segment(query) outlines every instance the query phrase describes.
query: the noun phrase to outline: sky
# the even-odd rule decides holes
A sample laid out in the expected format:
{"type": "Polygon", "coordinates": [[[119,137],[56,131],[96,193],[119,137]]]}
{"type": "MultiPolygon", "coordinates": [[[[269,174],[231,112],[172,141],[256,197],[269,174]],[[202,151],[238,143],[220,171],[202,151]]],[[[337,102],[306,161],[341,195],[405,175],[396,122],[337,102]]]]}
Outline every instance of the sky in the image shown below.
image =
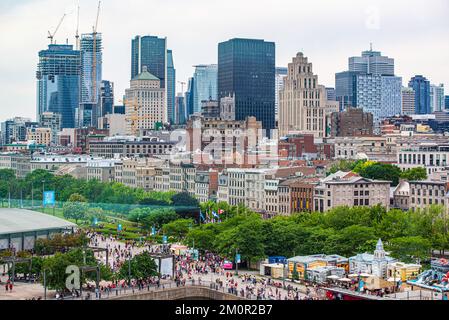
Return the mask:
{"type": "MultiPolygon", "coordinates": [[[[194,72],[193,65],[217,63],[217,43],[236,37],[262,39],[276,42],[276,66],[286,66],[297,52],[302,51],[313,64],[314,73],[318,74],[320,84],[334,88],[335,73],[347,70],[348,57],[358,55],[373,44],[373,49],[395,59],[396,75],[403,77],[403,84],[407,85],[409,79],[416,74],[423,74],[434,84],[443,83],[449,92],[449,18],[449,1],[443,0],[217,0],[102,0],[98,29],[103,35],[103,78],[114,82],[117,105],[129,85],[131,57],[131,39],[136,35],[155,35],[167,38],[168,46],[173,52],[178,81],[187,82],[194,72]]],[[[80,8],[80,33],[90,33],[95,21],[98,2],[94,0],[0,0],[0,122],[15,115],[36,119],[36,81],[35,77],[39,51],[47,48],[49,41],[47,37],[48,30],[54,30],[64,13],[68,14],[55,38],[57,42],[74,44],[78,4],[80,8]]],[[[181,86],[178,82],[177,92],[181,92],[181,86]]]]}

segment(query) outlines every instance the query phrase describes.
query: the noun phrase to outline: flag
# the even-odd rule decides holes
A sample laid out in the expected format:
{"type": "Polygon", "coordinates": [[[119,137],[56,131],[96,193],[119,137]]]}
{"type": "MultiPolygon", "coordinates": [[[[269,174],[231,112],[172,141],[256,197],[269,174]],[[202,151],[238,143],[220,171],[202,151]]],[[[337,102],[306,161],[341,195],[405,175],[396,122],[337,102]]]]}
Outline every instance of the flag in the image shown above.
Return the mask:
{"type": "Polygon", "coordinates": [[[152,228],[151,235],[154,236],[156,235],[156,230],[154,226],[152,228]]]}
{"type": "Polygon", "coordinates": [[[200,210],[200,219],[203,221],[205,221],[205,218],[202,212],[200,210]]]}
{"type": "Polygon", "coordinates": [[[218,214],[214,211],[212,211],[212,214],[214,218],[218,218],[219,220],[219,218],[218,214]]]}
{"type": "Polygon", "coordinates": [[[223,214],[224,212],[224,210],[223,209],[219,209],[218,212],[218,214],[223,214]]]}

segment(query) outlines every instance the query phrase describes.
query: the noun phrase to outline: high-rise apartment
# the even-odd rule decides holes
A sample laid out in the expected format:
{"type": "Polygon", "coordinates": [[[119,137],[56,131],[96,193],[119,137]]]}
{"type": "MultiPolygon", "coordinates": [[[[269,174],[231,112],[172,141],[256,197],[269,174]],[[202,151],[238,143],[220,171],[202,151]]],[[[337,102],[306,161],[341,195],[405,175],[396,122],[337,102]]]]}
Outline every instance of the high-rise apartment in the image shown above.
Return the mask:
{"type": "Polygon", "coordinates": [[[41,114],[45,112],[53,112],[61,115],[61,128],[75,128],[75,111],[79,104],[80,90],[81,57],[79,51],[73,50],[73,45],[62,45],[50,44],[47,50],[39,51],[39,61],[36,74],[37,82],[37,119],[39,119],[41,114]]]}
{"type": "Polygon", "coordinates": [[[411,115],[415,114],[415,92],[412,88],[404,87],[402,89],[402,114],[407,115],[411,115]]]}
{"type": "Polygon", "coordinates": [[[275,129],[275,43],[262,40],[236,38],[218,44],[218,98],[220,99],[229,95],[233,95],[235,99],[235,114],[236,120],[244,120],[250,116],[254,116],[259,121],[261,121],[264,129],[275,129]]]}
{"type": "Polygon", "coordinates": [[[444,84],[441,84],[437,85],[431,85],[430,88],[430,108],[432,113],[434,112],[438,112],[444,110],[445,107],[444,84]]]}

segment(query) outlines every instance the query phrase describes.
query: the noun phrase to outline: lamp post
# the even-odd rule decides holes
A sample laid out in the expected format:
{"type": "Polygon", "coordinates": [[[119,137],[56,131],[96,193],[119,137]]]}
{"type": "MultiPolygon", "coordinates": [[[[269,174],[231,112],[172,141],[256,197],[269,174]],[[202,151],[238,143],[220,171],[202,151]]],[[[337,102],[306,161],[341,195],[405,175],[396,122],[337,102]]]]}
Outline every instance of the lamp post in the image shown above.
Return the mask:
{"type": "Polygon", "coordinates": [[[238,276],[238,264],[239,262],[237,258],[238,252],[238,248],[236,248],[235,252],[235,256],[236,270],[235,275],[238,276]]]}
{"type": "Polygon", "coordinates": [[[45,187],[45,180],[42,180],[42,201],[43,213],[45,210],[45,201],[44,197],[45,187]]]}

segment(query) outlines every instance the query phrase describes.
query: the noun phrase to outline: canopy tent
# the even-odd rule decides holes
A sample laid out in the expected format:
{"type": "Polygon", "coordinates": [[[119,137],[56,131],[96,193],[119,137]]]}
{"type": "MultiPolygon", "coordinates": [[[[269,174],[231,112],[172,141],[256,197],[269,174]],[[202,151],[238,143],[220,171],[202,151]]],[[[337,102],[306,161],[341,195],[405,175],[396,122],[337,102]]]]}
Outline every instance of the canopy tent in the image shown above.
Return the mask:
{"type": "Polygon", "coordinates": [[[341,278],[339,279],[338,280],[338,281],[345,282],[351,282],[352,280],[348,278],[341,278]]]}
{"type": "Polygon", "coordinates": [[[325,277],[329,279],[336,280],[338,279],[341,278],[335,275],[332,275],[325,277]]]}

